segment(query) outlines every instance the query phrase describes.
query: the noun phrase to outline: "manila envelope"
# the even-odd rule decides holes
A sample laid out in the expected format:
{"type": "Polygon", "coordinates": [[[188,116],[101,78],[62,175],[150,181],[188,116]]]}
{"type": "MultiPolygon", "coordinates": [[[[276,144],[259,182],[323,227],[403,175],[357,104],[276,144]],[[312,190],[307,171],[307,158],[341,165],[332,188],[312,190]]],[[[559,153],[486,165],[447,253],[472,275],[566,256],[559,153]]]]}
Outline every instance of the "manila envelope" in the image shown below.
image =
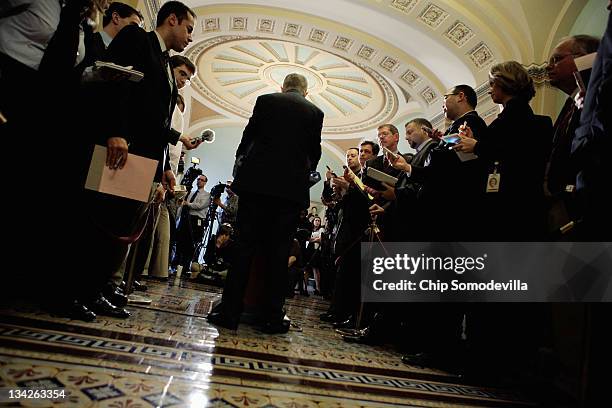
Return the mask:
{"type": "Polygon", "coordinates": [[[123,169],[113,170],[106,166],[106,157],[107,151],[106,147],[96,145],[92,157],[85,185],[86,189],[92,190],[108,194],[127,198],[143,202],[148,202],[150,197],[151,187],[157,169],[158,161],[128,153],[128,159],[126,164],[123,169]]]}

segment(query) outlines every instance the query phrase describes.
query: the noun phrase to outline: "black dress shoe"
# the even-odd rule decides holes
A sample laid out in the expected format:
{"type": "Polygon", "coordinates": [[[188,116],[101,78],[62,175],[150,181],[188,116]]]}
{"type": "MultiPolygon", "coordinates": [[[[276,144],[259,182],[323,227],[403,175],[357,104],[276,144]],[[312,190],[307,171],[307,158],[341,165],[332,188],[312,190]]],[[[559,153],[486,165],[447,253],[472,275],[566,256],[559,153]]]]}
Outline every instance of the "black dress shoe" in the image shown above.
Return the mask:
{"type": "Polygon", "coordinates": [[[346,319],[342,321],[337,321],[333,322],[333,327],[336,329],[354,329],[356,325],[355,319],[352,315],[346,319]]]}
{"type": "Polygon", "coordinates": [[[120,289],[117,289],[117,290],[111,293],[104,293],[104,296],[110,303],[118,308],[124,308],[128,303],[128,297],[125,295],[123,293],[120,289]]]}
{"type": "Polygon", "coordinates": [[[268,321],[261,325],[258,329],[262,332],[268,334],[284,334],[288,332],[291,325],[290,319],[289,321],[284,319],[279,321],[268,321]]]}
{"type": "Polygon", "coordinates": [[[320,320],[326,322],[330,322],[330,323],[338,320],[338,319],[335,314],[327,312],[326,313],[320,314],[319,317],[320,320]]]}
{"type": "Polygon", "coordinates": [[[423,367],[427,367],[431,366],[431,360],[432,362],[431,356],[427,353],[415,353],[413,354],[407,354],[402,356],[401,361],[405,364],[415,366],[423,367]]]}
{"type": "Polygon", "coordinates": [[[86,304],[88,307],[97,314],[111,317],[122,318],[127,318],[131,316],[130,312],[122,308],[117,307],[112,304],[103,296],[99,296],[98,298],[86,304]]]}
{"type": "Polygon", "coordinates": [[[214,325],[232,330],[237,330],[239,322],[237,318],[233,318],[222,312],[217,311],[213,311],[207,315],[207,320],[214,325]]]}
{"type": "Polygon", "coordinates": [[[102,290],[102,295],[112,304],[117,307],[122,308],[126,306],[128,302],[128,298],[119,287],[109,282],[102,290]]]}
{"type": "Polygon", "coordinates": [[[57,307],[53,307],[52,310],[53,313],[63,317],[67,317],[74,320],[81,320],[87,322],[91,322],[95,320],[96,314],[81,303],[77,300],[73,300],[67,304],[57,307]]]}
{"type": "Polygon", "coordinates": [[[360,330],[356,330],[351,332],[348,329],[346,334],[341,334],[344,341],[352,343],[364,344],[371,345],[375,345],[379,343],[379,338],[374,331],[369,327],[360,330]]]}
{"type": "Polygon", "coordinates": [[[335,320],[332,324],[333,327],[334,325],[334,329],[354,329],[355,327],[355,318],[352,316],[348,316],[347,318],[335,320]]]}

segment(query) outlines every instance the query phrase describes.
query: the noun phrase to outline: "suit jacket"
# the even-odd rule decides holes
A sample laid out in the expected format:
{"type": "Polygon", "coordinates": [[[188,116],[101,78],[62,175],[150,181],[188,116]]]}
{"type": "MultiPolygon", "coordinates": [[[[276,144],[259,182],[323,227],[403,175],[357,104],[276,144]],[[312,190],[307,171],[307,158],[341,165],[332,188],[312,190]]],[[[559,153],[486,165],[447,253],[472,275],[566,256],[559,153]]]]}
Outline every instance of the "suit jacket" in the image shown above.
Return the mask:
{"type": "Polygon", "coordinates": [[[88,67],[93,65],[97,60],[104,60],[106,50],[106,46],[101,36],[100,32],[92,32],[92,28],[88,24],[84,24],[85,44],[85,55],[84,59],[77,67],[77,71],[81,73],[88,67]]]}
{"type": "Polygon", "coordinates": [[[564,106],[560,112],[554,125],[554,130],[551,139],[551,151],[546,172],[546,185],[548,189],[553,195],[563,192],[568,184],[575,185],[576,171],[570,160],[571,147],[575,132],[579,124],[581,112],[575,105],[573,98],[568,97],[564,106]]]}
{"type": "Polygon", "coordinates": [[[321,133],[324,115],[322,111],[296,91],[263,95],[258,97],[251,117],[243,133],[242,139],[236,152],[236,158],[244,157],[242,164],[237,168],[232,188],[238,195],[245,192],[256,193],[283,199],[306,206],[309,201],[309,172],[315,170],[321,156],[321,133]],[[273,179],[265,179],[271,174],[275,175],[273,179]]]}
{"type": "Polygon", "coordinates": [[[171,70],[169,75],[159,42],[155,32],[145,32],[142,28],[135,26],[125,26],[113,40],[106,53],[106,60],[123,66],[131,65],[136,70],[143,72],[144,78],[139,82],[124,81],[110,83],[104,89],[104,98],[108,112],[107,120],[102,127],[99,143],[106,144],[106,139],[113,136],[119,136],[125,138],[129,144],[129,152],[135,154],[157,160],[159,163],[155,181],[161,180],[162,171],[170,169],[167,151],[168,143],[176,144],[181,133],[171,130],[171,118],[176,102],[178,91],[171,70]]]}
{"type": "MultiPolygon", "coordinates": [[[[482,239],[480,232],[482,221],[479,216],[485,189],[484,184],[486,180],[484,165],[481,159],[462,162],[446,142],[441,141],[430,148],[430,162],[428,166],[413,165],[410,180],[421,185],[417,198],[419,202],[419,217],[428,220],[427,228],[418,231],[420,240],[467,240],[482,239]],[[469,219],[464,218],[447,216],[450,209],[459,207],[472,209],[473,216],[469,219]]],[[[446,134],[458,133],[459,127],[466,122],[473,132],[475,138],[481,141],[486,131],[486,124],[474,110],[454,121],[447,130],[446,134]]]]}
{"type": "MultiPolygon", "coordinates": [[[[371,159],[366,162],[363,171],[363,182],[368,186],[376,190],[384,190],[382,183],[368,176],[367,175],[367,169],[370,167],[383,172],[395,178],[399,178],[402,172],[392,167],[385,159],[385,155],[380,155],[376,157],[371,159]]],[[[400,153],[408,163],[411,163],[413,156],[412,154],[404,154],[400,153]]]]}
{"type": "Polygon", "coordinates": [[[492,233],[497,235],[499,240],[513,241],[542,240],[545,236],[545,214],[543,185],[544,173],[544,158],[552,132],[552,122],[550,118],[535,115],[526,101],[515,99],[508,101],[504,110],[488,127],[486,137],[476,144],[475,153],[490,164],[495,161],[499,162],[498,169],[500,176],[499,192],[487,194],[487,207],[490,221],[489,226],[495,227],[492,233]],[[510,148],[516,139],[517,130],[520,130],[521,149],[510,148]]]}
{"type": "MultiPolygon", "coordinates": [[[[402,207],[409,204],[410,200],[414,200],[421,186],[419,183],[408,177],[406,173],[402,173],[399,177],[396,187],[396,194],[398,201],[398,206],[402,207]]],[[[426,145],[419,151],[415,154],[410,163],[411,165],[416,166],[423,167],[433,148],[437,147],[437,143],[430,138],[426,145]]]]}
{"type": "Polygon", "coordinates": [[[578,172],[576,185],[579,191],[591,190],[589,194],[597,190],[597,199],[603,199],[608,193],[610,166],[609,154],[612,141],[612,93],[612,14],[608,19],[607,27],[599,47],[588,85],[588,89],[585,99],[579,127],[576,131],[572,146],[571,160],[578,172]]]}

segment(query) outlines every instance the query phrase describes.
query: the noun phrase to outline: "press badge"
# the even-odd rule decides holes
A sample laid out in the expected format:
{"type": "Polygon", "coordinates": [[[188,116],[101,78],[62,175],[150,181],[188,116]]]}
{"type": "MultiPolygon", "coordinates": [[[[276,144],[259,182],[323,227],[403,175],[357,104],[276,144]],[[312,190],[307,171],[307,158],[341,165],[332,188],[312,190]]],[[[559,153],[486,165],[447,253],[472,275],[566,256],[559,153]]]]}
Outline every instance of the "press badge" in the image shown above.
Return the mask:
{"type": "Polygon", "coordinates": [[[200,219],[197,220],[197,225],[200,226],[202,226],[202,220],[200,219]]]}
{"type": "Polygon", "coordinates": [[[495,193],[499,192],[500,179],[500,175],[498,172],[498,167],[499,163],[495,161],[495,166],[493,171],[494,172],[490,174],[489,173],[487,182],[486,191],[488,193],[495,193]]]}

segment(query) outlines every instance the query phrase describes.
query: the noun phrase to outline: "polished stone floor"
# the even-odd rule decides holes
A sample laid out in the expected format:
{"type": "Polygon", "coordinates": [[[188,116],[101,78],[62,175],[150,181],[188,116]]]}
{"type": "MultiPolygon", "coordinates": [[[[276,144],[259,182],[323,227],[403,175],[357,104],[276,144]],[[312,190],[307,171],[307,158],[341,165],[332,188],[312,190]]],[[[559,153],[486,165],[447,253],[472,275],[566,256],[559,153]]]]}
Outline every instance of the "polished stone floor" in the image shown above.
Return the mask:
{"type": "Polygon", "coordinates": [[[220,295],[218,288],[185,281],[166,283],[148,282],[148,294],[154,301],[148,306],[128,306],[133,316],[126,320],[101,317],[91,324],[52,316],[32,306],[14,305],[0,309],[0,387],[24,387],[65,388],[69,395],[53,404],[40,400],[20,401],[23,406],[61,406],[127,408],[164,407],[262,407],[297,408],[324,407],[520,407],[533,406],[516,392],[464,383],[459,377],[439,371],[404,365],[400,360],[401,354],[388,347],[347,344],[327,324],[319,322],[318,315],[327,309],[327,302],[318,297],[298,297],[287,301],[288,314],[297,325],[286,335],[264,335],[247,325],[241,325],[237,332],[214,328],[203,318],[220,295]]]}

